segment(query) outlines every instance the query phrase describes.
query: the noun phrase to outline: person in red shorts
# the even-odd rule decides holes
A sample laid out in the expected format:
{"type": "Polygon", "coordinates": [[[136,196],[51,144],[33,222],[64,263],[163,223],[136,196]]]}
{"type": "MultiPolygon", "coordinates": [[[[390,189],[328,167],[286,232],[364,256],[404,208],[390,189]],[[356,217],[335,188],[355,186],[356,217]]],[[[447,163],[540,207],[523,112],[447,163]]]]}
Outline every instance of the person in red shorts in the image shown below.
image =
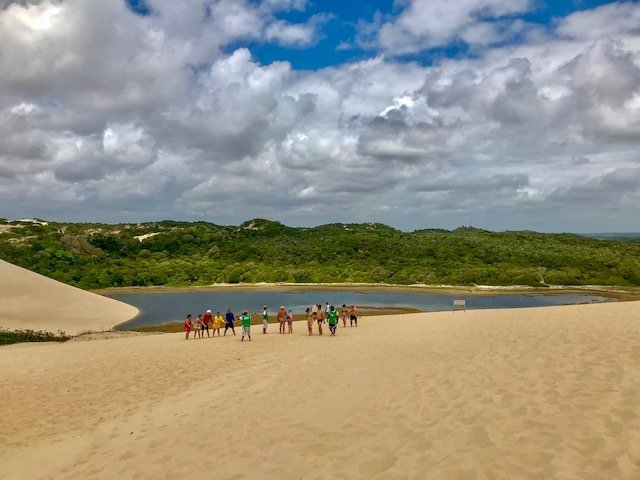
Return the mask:
{"type": "Polygon", "coordinates": [[[185,321],[184,326],[185,334],[186,332],[185,339],[187,340],[189,339],[189,335],[191,330],[193,327],[192,317],[191,314],[188,314],[185,321]]]}

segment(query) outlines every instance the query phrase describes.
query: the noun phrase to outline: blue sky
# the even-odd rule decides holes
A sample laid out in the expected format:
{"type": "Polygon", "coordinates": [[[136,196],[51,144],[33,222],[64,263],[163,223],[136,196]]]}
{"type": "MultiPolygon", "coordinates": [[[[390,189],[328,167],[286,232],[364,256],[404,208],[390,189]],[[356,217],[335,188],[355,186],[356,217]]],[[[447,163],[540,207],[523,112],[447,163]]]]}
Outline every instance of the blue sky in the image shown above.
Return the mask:
{"type": "Polygon", "coordinates": [[[357,26],[359,21],[371,22],[375,14],[390,15],[394,10],[393,2],[376,0],[368,2],[347,2],[338,0],[314,1],[309,4],[309,8],[303,12],[296,12],[284,13],[279,16],[285,20],[295,22],[304,21],[314,15],[323,14],[329,17],[323,26],[317,45],[304,49],[294,49],[278,47],[277,45],[255,44],[252,50],[261,62],[269,63],[275,60],[288,60],[296,69],[314,69],[362,59],[374,56],[374,52],[362,50],[355,45],[357,26]],[[351,44],[351,48],[339,48],[342,43],[351,44]]]}
{"type": "MultiPolygon", "coordinates": [[[[307,2],[304,9],[278,12],[275,16],[288,22],[303,23],[315,15],[326,15],[328,19],[322,24],[316,44],[293,48],[257,40],[247,41],[238,41],[226,47],[229,52],[239,47],[248,47],[256,59],[265,65],[277,61],[288,61],[296,69],[311,70],[374,57],[378,52],[372,48],[363,48],[356,43],[359,22],[372,23],[376,14],[386,18],[392,18],[402,12],[402,3],[389,0],[350,1],[338,0],[312,0],[307,2]]],[[[576,0],[554,1],[535,0],[527,12],[512,17],[548,27],[553,25],[554,19],[559,19],[577,11],[589,9],[614,2],[610,0],[576,0]]],[[[468,47],[463,41],[455,41],[437,48],[430,48],[408,55],[401,55],[398,59],[402,61],[412,61],[429,65],[442,58],[459,56],[469,54],[468,47]]],[[[133,10],[142,15],[152,14],[151,8],[145,0],[126,0],[133,10]]],[[[519,38],[511,38],[501,43],[517,42],[519,38]]]]}
{"type": "Polygon", "coordinates": [[[139,0],[100,2],[81,0],[0,0],[0,217],[84,221],[203,220],[233,225],[260,216],[295,226],[339,222],[382,222],[401,229],[452,228],[468,224],[489,229],[587,232],[640,230],[640,3],[635,1],[453,0],[414,0],[351,2],[332,0],[139,0]]]}

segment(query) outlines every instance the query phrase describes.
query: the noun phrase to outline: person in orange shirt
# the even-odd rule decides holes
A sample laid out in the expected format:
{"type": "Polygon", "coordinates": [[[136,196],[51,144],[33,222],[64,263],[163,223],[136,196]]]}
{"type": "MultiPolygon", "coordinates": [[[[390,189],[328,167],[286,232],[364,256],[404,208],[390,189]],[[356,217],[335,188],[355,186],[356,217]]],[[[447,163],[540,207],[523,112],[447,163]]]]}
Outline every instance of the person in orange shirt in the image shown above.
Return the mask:
{"type": "Polygon", "coordinates": [[[287,313],[284,306],[281,306],[277,314],[277,319],[279,323],[279,333],[284,335],[285,331],[285,324],[287,320],[287,313]]]}

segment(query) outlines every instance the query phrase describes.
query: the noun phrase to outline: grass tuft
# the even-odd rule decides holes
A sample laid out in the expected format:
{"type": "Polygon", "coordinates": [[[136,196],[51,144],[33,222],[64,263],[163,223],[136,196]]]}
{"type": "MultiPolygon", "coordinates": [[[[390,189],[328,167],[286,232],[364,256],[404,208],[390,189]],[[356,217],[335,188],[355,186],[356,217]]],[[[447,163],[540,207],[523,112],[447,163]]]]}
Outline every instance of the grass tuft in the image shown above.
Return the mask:
{"type": "Polygon", "coordinates": [[[18,343],[33,342],[64,342],[72,338],[64,332],[59,330],[59,331],[55,333],[46,331],[36,331],[28,329],[20,330],[11,330],[0,328],[0,345],[6,345],[18,343]]]}

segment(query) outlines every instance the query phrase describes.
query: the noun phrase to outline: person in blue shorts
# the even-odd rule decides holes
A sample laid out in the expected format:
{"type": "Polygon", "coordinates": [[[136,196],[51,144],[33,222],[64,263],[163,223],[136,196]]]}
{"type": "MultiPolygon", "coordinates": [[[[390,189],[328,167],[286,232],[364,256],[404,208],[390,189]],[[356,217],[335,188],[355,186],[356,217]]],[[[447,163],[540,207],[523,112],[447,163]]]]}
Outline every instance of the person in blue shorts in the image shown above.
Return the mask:
{"type": "Polygon", "coordinates": [[[225,327],[224,336],[226,336],[227,330],[230,329],[232,330],[234,335],[236,335],[235,329],[234,326],[235,317],[230,308],[229,307],[225,317],[226,322],[225,327]]]}

